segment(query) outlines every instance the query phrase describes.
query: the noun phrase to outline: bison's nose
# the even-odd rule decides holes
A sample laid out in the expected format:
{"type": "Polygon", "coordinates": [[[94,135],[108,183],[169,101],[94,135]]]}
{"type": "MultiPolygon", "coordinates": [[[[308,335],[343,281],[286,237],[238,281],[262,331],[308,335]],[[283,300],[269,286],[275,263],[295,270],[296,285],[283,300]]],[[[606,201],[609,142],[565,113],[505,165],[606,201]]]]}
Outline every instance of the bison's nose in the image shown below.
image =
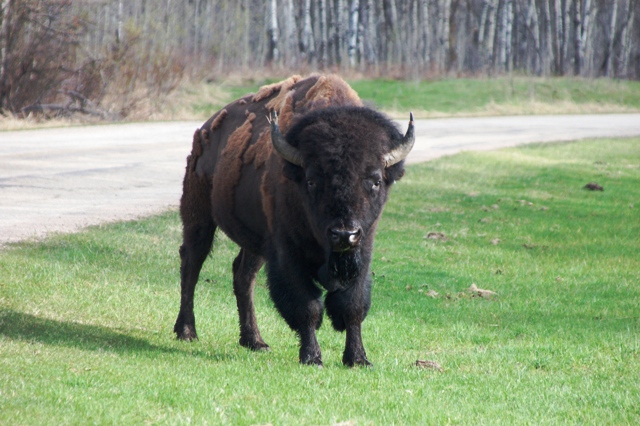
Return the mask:
{"type": "Polygon", "coordinates": [[[362,236],[362,230],[359,228],[354,229],[346,228],[331,228],[328,232],[333,251],[342,251],[347,250],[354,247],[358,245],[362,236]]]}

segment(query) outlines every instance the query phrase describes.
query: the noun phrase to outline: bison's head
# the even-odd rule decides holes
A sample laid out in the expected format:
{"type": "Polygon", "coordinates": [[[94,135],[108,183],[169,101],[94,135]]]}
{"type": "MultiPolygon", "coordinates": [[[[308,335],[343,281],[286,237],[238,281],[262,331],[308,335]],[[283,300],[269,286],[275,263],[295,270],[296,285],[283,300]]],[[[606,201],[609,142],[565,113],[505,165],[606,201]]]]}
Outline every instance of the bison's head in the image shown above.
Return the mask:
{"type": "Polygon", "coordinates": [[[301,119],[290,129],[285,138],[280,134],[276,119],[272,121],[272,139],[275,149],[285,160],[284,175],[296,183],[305,209],[308,221],[316,240],[322,245],[326,253],[326,262],[322,274],[344,286],[362,272],[363,261],[369,263],[376,225],[388,196],[389,187],[404,174],[404,160],[414,144],[413,119],[412,115],[407,133],[403,136],[393,123],[383,115],[371,109],[359,107],[335,107],[312,112],[301,119]]]}

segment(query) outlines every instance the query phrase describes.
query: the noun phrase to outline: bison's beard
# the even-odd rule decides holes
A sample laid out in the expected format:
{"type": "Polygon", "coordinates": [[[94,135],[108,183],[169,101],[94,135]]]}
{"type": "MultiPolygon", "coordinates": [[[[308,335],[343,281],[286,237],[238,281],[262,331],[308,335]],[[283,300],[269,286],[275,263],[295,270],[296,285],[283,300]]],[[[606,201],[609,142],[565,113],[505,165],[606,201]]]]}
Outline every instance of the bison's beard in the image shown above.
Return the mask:
{"type": "Polygon", "coordinates": [[[330,279],[338,281],[341,286],[347,286],[349,282],[359,276],[362,265],[360,250],[352,250],[344,252],[332,252],[329,257],[327,267],[330,279]]]}
{"type": "Polygon", "coordinates": [[[344,252],[330,252],[327,262],[318,270],[318,282],[327,290],[331,292],[347,288],[351,286],[355,279],[360,276],[363,262],[360,250],[352,250],[344,252]]]}

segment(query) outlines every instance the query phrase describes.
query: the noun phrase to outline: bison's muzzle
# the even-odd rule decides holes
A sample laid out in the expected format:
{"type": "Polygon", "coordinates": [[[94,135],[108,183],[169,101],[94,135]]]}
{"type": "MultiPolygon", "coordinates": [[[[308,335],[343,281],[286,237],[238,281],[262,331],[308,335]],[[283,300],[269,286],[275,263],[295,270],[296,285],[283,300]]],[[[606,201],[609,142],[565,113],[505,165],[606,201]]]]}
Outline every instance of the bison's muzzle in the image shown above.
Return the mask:
{"type": "Polygon", "coordinates": [[[350,227],[332,227],[327,231],[332,252],[342,252],[353,249],[358,246],[362,238],[363,233],[361,228],[357,227],[352,228],[350,227]]]}

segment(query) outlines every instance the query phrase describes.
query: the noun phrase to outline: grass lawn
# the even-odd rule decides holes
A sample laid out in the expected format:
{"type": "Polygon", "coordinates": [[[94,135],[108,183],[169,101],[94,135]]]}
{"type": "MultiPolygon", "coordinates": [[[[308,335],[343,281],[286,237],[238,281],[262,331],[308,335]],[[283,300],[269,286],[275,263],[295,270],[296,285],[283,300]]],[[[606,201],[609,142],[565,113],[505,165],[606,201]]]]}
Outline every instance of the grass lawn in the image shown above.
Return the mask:
{"type": "MultiPolygon", "coordinates": [[[[349,84],[356,90],[365,103],[383,110],[393,116],[405,118],[406,111],[412,110],[417,117],[531,114],[554,114],[640,112],[640,82],[607,79],[552,78],[526,77],[473,78],[411,81],[368,79],[349,80],[349,84]]],[[[248,93],[257,91],[261,85],[271,83],[280,79],[265,80],[267,81],[205,84],[183,87],[175,95],[177,105],[189,105],[184,111],[203,119],[208,118],[227,103],[248,93]]]]}
{"type": "Polygon", "coordinates": [[[506,77],[497,78],[451,79],[428,81],[363,80],[350,82],[362,98],[390,112],[412,110],[419,116],[478,115],[534,114],[548,113],[559,114],[597,112],[611,112],[640,111],[640,82],[605,79],[506,77]]]}
{"type": "Polygon", "coordinates": [[[272,306],[261,274],[256,297],[258,320],[271,352],[253,353],[239,346],[236,308],[231,283],[231,263],[237,249],[226,237],[220,237],[212,258],[206,261],[196,293],[196,313],[200,341],[189,343],[176,341],[171,330],[178,310],[180,223],[176,211],[140,221],[94,227],[80,234],[54,236],[42,242],[18,244],[0,252],[0,424],[449,424],[640,424],[640,137],[528,146],[491,152],[465,153],[410,167],[394,189],[379,228],[374,261],[373,308],[364,324],[363,339],[373,368],[347,369],[340,364],[345,335],[334,332],[327,321],[317,336],[323,350],[324,369],[298,365],[296,338],[272,306]],[[467,289],[472,285],[498,293],[491,297],[473,297],[467,289]],[[416,366],[416,360],[436,362],[443,370],[416,366]],[[605,187],[603,192],[581,188],[592,180],[605,187]]]}

